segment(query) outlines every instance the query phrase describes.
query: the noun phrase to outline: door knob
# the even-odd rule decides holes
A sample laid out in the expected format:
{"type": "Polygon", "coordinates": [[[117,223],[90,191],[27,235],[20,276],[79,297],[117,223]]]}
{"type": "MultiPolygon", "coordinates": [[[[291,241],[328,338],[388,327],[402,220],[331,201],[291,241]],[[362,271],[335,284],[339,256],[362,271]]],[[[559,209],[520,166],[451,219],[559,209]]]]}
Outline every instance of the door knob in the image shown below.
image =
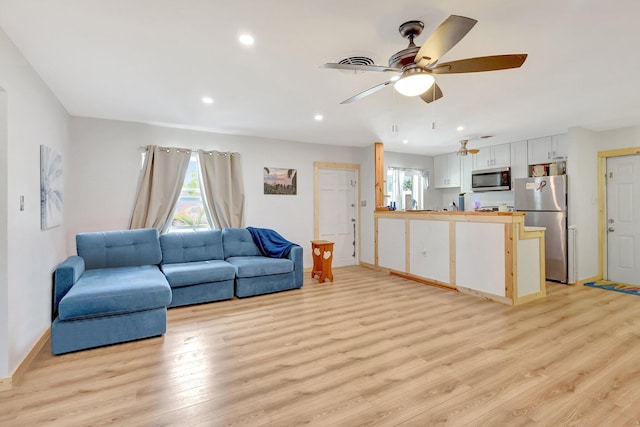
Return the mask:
{"type": "Polygon", "coordinates": [[[608,230],[608,232],[612,232],[615,231],[613,227],[609,227],[608,230]]]}

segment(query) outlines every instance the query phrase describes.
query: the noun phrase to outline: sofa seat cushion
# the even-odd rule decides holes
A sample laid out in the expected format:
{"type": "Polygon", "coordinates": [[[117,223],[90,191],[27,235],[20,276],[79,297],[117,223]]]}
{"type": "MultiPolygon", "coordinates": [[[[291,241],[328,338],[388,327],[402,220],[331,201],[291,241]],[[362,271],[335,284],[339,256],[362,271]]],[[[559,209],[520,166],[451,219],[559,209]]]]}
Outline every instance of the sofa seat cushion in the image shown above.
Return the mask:
{"type": "Polygon", "coordinates": [[[229,257],[226,261],[236,267],[236,276],[240,278],[262,276],[287,273],[292,272],[294,268],[294,265],[292,261],[288,259],[276,258],[271,258],[260,256],[241,256],[237,257],[229,257]]]}
{"type": "Polygon", "coordinates": [[[191,262],[168,264],[161,265],[161,270],[165,275],[171,287],[176,287],[215,282],[230,280],[234,279],[235,271],[235,267],[225,261],[219,260],[206,260],[208,261],[191,262]]]}
{"type": "Polygon", "coordinates": [[[61,320],[69,320],[92,317],[112,315],[165,307],[171,303],[171,289],[165,277],[157,266],[134,266],[126,267],[86,270],[80,278],[64,297],[60,300],[58,315],[61,320]]]}

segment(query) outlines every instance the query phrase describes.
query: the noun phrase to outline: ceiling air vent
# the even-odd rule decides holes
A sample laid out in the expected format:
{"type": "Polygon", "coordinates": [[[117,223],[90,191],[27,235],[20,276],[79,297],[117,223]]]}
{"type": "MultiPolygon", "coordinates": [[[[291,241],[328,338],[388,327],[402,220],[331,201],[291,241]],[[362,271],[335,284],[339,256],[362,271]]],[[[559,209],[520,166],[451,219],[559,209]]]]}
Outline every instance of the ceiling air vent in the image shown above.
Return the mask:
{"type": "Polygon", "coordinates": [[[343,59],[338,62],[339,64],[356,65],[360,65],[365,66],[374,65],[374,61],[370,58],[360,56],[356,56],[354,57],[350,57],[343,59]]]}

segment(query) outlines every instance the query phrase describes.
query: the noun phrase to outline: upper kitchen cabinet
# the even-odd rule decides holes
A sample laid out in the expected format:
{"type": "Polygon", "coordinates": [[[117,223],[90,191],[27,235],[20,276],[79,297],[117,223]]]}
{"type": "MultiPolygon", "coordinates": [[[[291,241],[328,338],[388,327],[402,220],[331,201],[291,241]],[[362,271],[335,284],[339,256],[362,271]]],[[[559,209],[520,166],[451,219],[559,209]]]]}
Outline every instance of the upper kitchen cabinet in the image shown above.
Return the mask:
{"type": "Polygon", "coordinates": [[[567,134],[561,134],[552,136],[532,139],[528,140],[528,164],[530,165],[551,163],[562,160],[566,160],[567,156],[567,134]]]}
{"type": "Polygon", "coordinates": [[[474,155],[473,164],[473,170],[479,170],[505,167],[509,167],[511,161],[510,144],[501,144],[493,146],[481,148],[479,152],[474,155]]]}
{"type": "Polygon", "coordinates": [[[528,157],[528,142],[524,140],[511,143],[511,188],[515,188],[515,179],[528,177],[528,165],[527,161],[528,157]]]}
{"type": "Polygon", "coordinates": [[[444,155],[434,156],[434,188],[451,188],[460,187],[460,157],[455,153],[454,153],[444,155]]]}

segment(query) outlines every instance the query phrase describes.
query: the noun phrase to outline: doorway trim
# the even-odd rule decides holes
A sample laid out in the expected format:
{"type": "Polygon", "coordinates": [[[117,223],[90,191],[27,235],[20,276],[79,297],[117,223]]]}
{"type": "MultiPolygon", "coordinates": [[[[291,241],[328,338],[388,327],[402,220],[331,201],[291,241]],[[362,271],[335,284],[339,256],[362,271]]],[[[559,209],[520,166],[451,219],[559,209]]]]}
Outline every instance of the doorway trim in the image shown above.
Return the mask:
{"type": "Polygon", "coordinates": [[[360,164],[329,162],[316,162],[314,164],[314,238],[316,241],[319,237],[319,169],[347,169],[356,171],[357,179],[357,210],[358,214],[357,241],[357,250],[358,256],[357,263],[360,264],[361,250],[360,251],[361,231],[361,207],[360,202],[361,198],[360,169],[360,164]]]}
{"type": "Polygon", "coordinates": [[[598,257],[599,261],[598,272],[598,279],[603,279],[608,273],[605,268],[607,260],[606,217],[607,212],[606,195],[606,162],[608,158],[640,154],[640,147],[630,147],[621,149],[602,151],[598,152],[598,243],[598,257]]]}

